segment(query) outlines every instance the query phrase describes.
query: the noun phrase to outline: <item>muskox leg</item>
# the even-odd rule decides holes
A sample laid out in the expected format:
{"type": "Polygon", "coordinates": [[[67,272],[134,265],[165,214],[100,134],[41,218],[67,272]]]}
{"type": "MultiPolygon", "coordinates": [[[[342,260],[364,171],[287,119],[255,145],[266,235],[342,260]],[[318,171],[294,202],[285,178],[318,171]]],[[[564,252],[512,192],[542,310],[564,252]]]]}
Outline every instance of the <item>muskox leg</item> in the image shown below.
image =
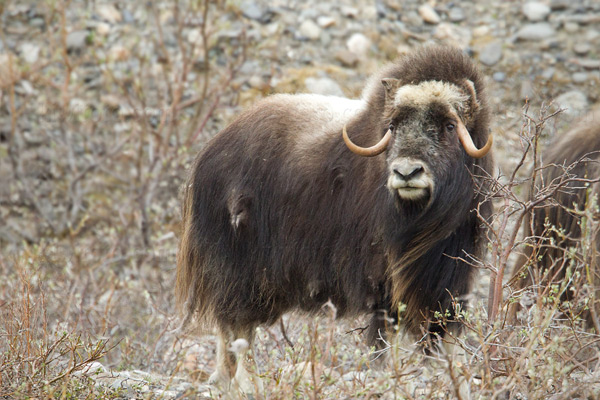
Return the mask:
{"type": "Polygon", "coordinates": [[[227,328],[219,328],[217,335],[217,352],[216,369],[210,376],[207,383],[221,387],[224,389],[228,389],[230,384],[231,378],[235,372],[236,360],[235,353],[229,351],[232,334],[231,330],[227,328]]]}
{"type": "Polygon", "coordinates": [[[262,383],[258,377],[248,371],[248,365],[252,370],[256,371],[252,349],[254,340],[254,333],[255,329],[254,326],[235,330],[229,328],[221,327],[218,332],[217,357],[217,362],[216,369],[209,378],[208,383],[215,385],[226,391],[230,390],[232,385],[241,392],[248,393],[253,393],[257,391],[262,391],[262,383]]]}
{"type": "Polygon", "coordinates": [[[397,322],[397,318],[389,313],[387,309],[377,309],[372,315],[367,332],[367,342],[370,346],[374,346],[379,355],[391,346],[388,339],[395,329],[393,329],[397,322]]]}
{"type": "Polygon", "coordinates": [[[263,393],[263,387],[262,382],[258,375],[258,370],[254,356],[253,345],[255,334],[255,327],[250,327],[239,331],[236,341],[232,347],[235,347],[236,342],[242,342],[240,348],[234,349],[237,354],[237,365],[234,380],[239,390],[244,393],[263,393]]]}

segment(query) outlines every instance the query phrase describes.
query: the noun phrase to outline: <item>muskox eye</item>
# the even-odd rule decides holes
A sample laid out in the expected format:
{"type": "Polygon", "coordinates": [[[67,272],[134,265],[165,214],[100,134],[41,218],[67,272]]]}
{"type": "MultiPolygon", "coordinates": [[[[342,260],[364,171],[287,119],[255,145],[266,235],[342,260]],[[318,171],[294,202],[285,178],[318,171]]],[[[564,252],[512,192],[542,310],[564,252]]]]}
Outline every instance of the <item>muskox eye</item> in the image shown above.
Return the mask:
{"type": "Polygon", "coordinates": [[[388,127],[389,130],[393,132],[394,130],[394,125],[390,123],[388,127]]]}
{"type": "Polygon", "coordinates": [[[455,127],[456,126],[452,123],[448,123],[446,126],[446,130],[449,132],[450,132],[454,131],[455,127]]]}

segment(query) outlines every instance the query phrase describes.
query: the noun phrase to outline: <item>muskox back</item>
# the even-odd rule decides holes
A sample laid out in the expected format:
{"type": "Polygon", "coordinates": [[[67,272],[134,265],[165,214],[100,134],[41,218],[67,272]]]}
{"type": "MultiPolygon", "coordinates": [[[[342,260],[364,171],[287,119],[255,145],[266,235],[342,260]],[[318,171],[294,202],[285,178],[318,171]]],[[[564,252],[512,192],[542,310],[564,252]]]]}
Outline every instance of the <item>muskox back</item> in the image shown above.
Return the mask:
{"type": "MultiPolygon", "coordinates": [[[[592,182],[600,177],[600,108],[581,119],[579,123],[566,133],[557,137],[545,149],[542,154],[542,173],[536,184],[536,192],[543,190],[555,191],[553,197],[545,206],[535,209],[525,223],[524,237],[529,238],[530,243],[515,265],[514,271],[517,289],[522,289],[532,285],[537,294],[547,293],[549,286],[553,284],[563,285],[568,268],[572,273],[577,269],[588,283],[599,286],[597,256],[600,244],[597,229],[597,208],[600,183],[592,182]],[[555,192],[556,185],[561,185],[555,192]]],[[[576,284],[567,289],[562,299],[572,299],[582,294],[576,292],[580,285],[576,284]]]]}

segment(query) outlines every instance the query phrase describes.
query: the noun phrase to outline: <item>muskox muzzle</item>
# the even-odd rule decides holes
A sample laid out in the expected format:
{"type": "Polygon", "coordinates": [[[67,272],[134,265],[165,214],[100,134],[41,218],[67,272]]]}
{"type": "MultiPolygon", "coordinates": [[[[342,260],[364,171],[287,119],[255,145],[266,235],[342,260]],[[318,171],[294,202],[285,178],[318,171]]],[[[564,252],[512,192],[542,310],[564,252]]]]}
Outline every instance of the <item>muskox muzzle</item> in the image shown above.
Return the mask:
{"type": "Polygon", "coordinates": [[[433,180],[427,166],[422,161],[410,158],[401,158],[391,162],[387,186],[392,194],[397,194],[401,199],[408,200],[421,200],[429,197],[433,188],[433,180]]]}

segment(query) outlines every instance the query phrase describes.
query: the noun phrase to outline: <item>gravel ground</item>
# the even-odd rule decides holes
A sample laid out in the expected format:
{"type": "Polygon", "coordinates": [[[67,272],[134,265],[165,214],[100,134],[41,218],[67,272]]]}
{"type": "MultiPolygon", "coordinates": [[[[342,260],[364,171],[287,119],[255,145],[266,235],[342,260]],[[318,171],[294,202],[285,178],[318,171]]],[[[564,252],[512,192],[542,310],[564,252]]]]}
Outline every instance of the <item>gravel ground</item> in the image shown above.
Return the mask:
{"type": "MultiPolygon", "coordinates": [[[[198,383],[210,373],[214,362],[214,337],[208,335],[199,340],[174,340],[172,288],[179,219],[177,194],[189,162],[205,141],[221,129],[245,107],[271,93],[309,92],[357,97],[367,77],[387,61],[426,43],[448,43],[459,47],[472,56],[486,75],[495,139],[495,155],[500,172],[510,171],[520,156],[519,132],[526,102],[532,115],[549,102],[567,110],[549,123],[544,136],[546,141],[578,119],[600,99],[600,3],[593,0],[552,0],[540,2],[438,1],[425,3],[414,1],[248,1],[232,2],[215,9],[210,24],[213,34],[211,51],[194,54],[181,101],[193,100],[202,90],[200,80],[208,62],[221,83],[232,58],[240,60],[218,99],[218,105],[179,160],[168,164],[171,172],[162,171],[149,205],[150,235],[143,232],[145,217],[136,214],[135,201],[102,211],[106,225],[86,225],[75,207],[56,193],[63,166],[72,163],[75,171],[95,171],[98,157],[119,152],[116,164],[103,167],[113,181],[135,179],[136,169],[122,170],[121,159],[133,158],[139,149],[128,142],[119,147],[119,134],[133,129],[131,118],[141,104],[131,104],[113,82],[144,78],[147,114],[156,113],[154,124],[160,127],[165,88],[161,83],[181,61],[179,36],[189,44],[197,43],[203,33],[191,15],[177,36],[177,14],[168,2],[156,2],[153,13],[142,3],[91,1],[72,1],[64,14],[64,36],[47,21],[60,21],[60,17],[48,16],[48,7],[32,2],[3,2],[0,44],[0,220],[0,244],[4,254],[21,254],[24,246],[51,242],[65,251],[67,233],[51,223],[73,215],[80,228],[67,224],[68,229],[89,229],[106,238],[105,248],[110,247],[108,237],[121,237],[123,247],[147,249],[150,244],[158,256],[143,261],[102,264],[114,277],[113,293],[136,287],[119,298],[131,307],[124,314],[139,322],[132,327],[113,316],[112,334],[121,339],[141,334],[145,323],[152,333],[130,348],[148,347],[148,361],[125,362],[123,357],[108,358],[93,368],[96,383],[125,390],[125,397],[154,395],[173,399],[191,390],[209,397],[215,394],[209,388],[198,383]],[[74,154],[62,148],[69,142],[61,132],[61,116],[52,113],[60,101],[73,117],[110,109],[93,137],[79,120],[67,122],[76,145],[74,154]],[[16,122],[18,137],[14,136],[9,89],[11,57],[15,59],[22,76],[15,88],[16,106],[23,110],[16,122]],[[66,67],[57,48],[62,44],[73,61],[69,97],[46,88],[65,84],[59,78],[66,67]],[[25,188],[30,187],[40,204],[26,205],[27,191],[15,181],[14,168],[19,163],[25,188]],[[11,141],[17,142],[21,163],[11,162],[11,141]],[[162,305],[148,310],[140,294],[162,305]],[[187,352],[177,365],[172,354],[184,348],[187,352]],[[143,228],[124,232],[119,236],[120,224],[143,228]],[[43,71],[42,78],[33,79],[34,71],[43,71]],[[160,25],[161,44],[155,39],[160,25]]],[[[284,339],[279,327],[260,330],[257,354],[259,367],[269,365],[286,377],[284,339]]],[[[340,348],[366,353],[359,331],[344,333],[361,326],[361,320],[335,324],[325,321],[323,330],[344,336],[340,348]]],[[[295,315],[284,319],[291,341],[305,340],[307,319],[295,315]]],[[[483,307],[488,278],[483,276],[476,291],[475,308],[483,307]]],[[[360,355],[347,370],[336,371],[338,379],[350,382],[360,355]]],[[[138,199],[142,184],[118,191],[125,198],[138,199]]],[[[101,186],[105,192],[92,195],[111,197],[113,186],[92,179],[85,184],[101,186]]],[[[194,121],[194,108],[183,108],[182,122],[194,121]]],[[[81,210],[94,204],[85,185],[81,210]]],[[[111,293],[92,292],[101,307],[111,293]]],[[[74,292],[76,300],[85,302],[84,290],[74,292]]],[[[66,281],[75,280],[76,269],[66,274],[66,281]]],[[[94,264],[83,255],[83,263],[94,264]]],[[[77,246],[87,246],[85,238],[77,246]]],[[[86,328],[97,329],[94,322],[86,328]]]]}

